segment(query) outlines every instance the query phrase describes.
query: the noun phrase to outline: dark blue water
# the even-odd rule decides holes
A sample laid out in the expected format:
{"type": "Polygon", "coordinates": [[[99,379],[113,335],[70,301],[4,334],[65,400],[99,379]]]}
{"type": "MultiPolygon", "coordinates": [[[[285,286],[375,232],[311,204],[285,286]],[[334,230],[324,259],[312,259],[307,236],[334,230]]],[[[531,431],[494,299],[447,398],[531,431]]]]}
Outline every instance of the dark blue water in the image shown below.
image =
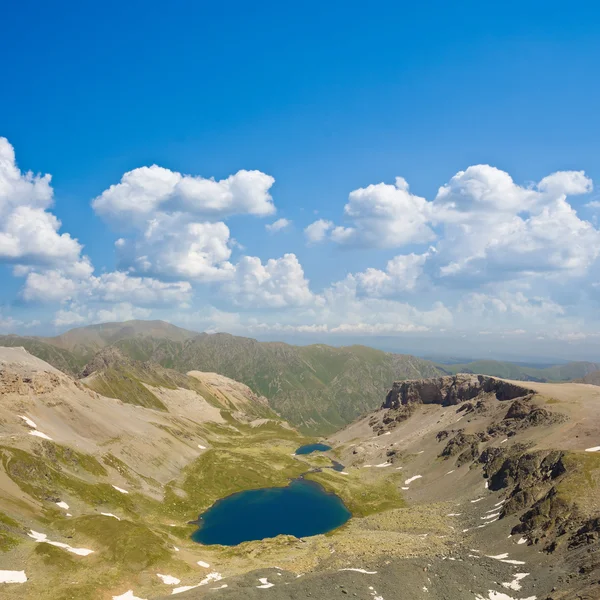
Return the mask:
{"type": "Polygon", "coordinates": [[[292,481],[286,488],[267,488],[240,492],[218,501],[201,516],[200,527],[192,536],[193,540],[206,545],[215,544],[230,546],[246,541],[257,540],[274,537],[280,534],[286,534],[303,537],[325,533],[343,525],[352,515],[338,496],[328,493],[317,483],[301,479],[292,481]]]}
{"type": "Polygon", "coordinates": [[[313,443],[315,444],[310,444],[299,447],[294,454],[301,455],[305,455],[314,452],[318,451],[323,452],[331,449],[331,446],[321,443],[313,443]]]}

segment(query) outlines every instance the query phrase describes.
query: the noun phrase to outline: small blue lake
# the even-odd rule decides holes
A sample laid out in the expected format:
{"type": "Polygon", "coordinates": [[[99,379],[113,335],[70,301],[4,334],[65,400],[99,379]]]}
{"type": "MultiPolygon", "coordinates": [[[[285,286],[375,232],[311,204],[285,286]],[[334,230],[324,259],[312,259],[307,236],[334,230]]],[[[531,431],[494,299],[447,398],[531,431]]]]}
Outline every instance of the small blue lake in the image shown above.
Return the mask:
{"type": "Polygon", "coordinates": [[[322,443],[316,443],[312,444],[309,444],[299,447],[295,452],[296,455],[305,455],[310,454],[314,452],[324,452],[330,450],[332,447],[322,443]]]}
{"type": "Polygon", "coordinates": [[[300,538],[328,532],[344,524],[352,515],[339,497],[325,491],[323,487],[314,482],[302,479],[292,481],[287,487],[250,490],[234,494],[218,501],[201,516],[199,521],[200,527],[192,536],[193,541],[206,545],[217,544],[232,546],[247,541],[269,538],[282,534],[293,535],[300,538]]]}

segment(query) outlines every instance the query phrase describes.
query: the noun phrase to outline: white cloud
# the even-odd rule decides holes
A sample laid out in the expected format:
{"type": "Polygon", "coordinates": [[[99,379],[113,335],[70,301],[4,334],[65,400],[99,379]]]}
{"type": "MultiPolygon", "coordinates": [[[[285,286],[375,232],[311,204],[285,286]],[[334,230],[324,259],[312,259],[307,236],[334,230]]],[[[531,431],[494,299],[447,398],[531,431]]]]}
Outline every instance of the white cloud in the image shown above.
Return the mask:
{"type": "Polygon", "coordinates": [[[304,230],[305,235],[309,243],[316,243],[320,242],[324,240],[326,236],[328,231],[333,228],[334,224],[330,221],[322,219],[319,219],[306,227],[304,230]]]}
{"type": "Polygon", "coordinates": [[[600,232],[590,223],[579,218],[576,212],[566,200],[566,194],[586,193],[592,190],[592,182],[581,172],[557,172],[526,188],[515,184],[508,174],[487,165],[477,165],[457,174],[449,183],[441,188],[433,203],[433,215],[437,223],[443,225],[443,236],[438,245],[434,263],[441,277],[491,281],[524,276],[561,274],[567,276],[582,275],[600,254],[600,232]]]}
{"type": "Polygon", "coordinates": [[[148,223],[143,235],[131,240],[119,239],[116,246],[119,257],[119,265],[138,274],[146,274],[165,279],[185,279],[209,282],[229,279],[233,274],[234,268],[228,261],[231,255],[229,227],[223,222],[189,222],[182,213],[171,215],[160,213],[148,223]]]}
{"type": "Polygon", "coordinates": [[[287,228],[291,225],[291,221],[285,218],[281,218],[270,224],[265,225],[266,230],[271,233],[275,233],[283,230],[287,228]]]}
{"type": "Polygon", "coordinates": [[[28,272],[21,294],[24,300],[31,302],[52,302],[83,301],[113,303],[127,302],[143,306],[180,305],[190,302],[192,288],[188,282],[163,282],[147,277],[133,277],[124,272],[115,271],[95,276],[74,277],[57,270],[48,270],[40,272],[28,272]]]}
{"type": "Polygon", "coordinates": [[[179,212],[209,218],[221,218],[236,214],[247,214],[266,216],[274,213],[275,209],[269,191],[274,182],[274,178],[259,171],[241,170],[225,179],[218,181],[174,172],[156,165],[134,169],[124,174],[118,184],[113,185],[92,201],[92,205],[97,214],[110,221],[122,225],[143,224],[158,212],[179,212]]]}
{"type": "Polygon", "coordinates": [[[50,175],[35,175],[30,172],[22,173],[17,166],[13,147],[6,138],[0,138],[0,262],[29,265],[48,265],[67,264],[78,260],[82,246],[67,233],[59,234],[61,223],[53,214],[46,211],[53,205],[53,193],[50,175]]]}
{"type": "Polygon", "coordinates": [[[378,297],[383,297],[405,292],[414,291],[423,272],[423,268],[428,257],[428,253],[418,255],[413,253],[406,255],[399,255],[388,261],[385,271],[373,268],[369,268],[364,271],[355,275],[357,282],[364,293],[369,296],[378,297]]]}
{"type": "Polygon", "coordinates": [[[258,257],[242,257],[236,266],[233,279],[223,285],[221,291],[222,295],[237,305],[247,307],[265,307],[278,308],[308,305],[316,300],[309,288],[309,283],[296,256],[290,253],[278,259],[269,259],[264,265],[258,257]]]}
{"type": "MultiPolygon", "coordinates": [[[[391,248],[404,246],[409,244],[429,242],[435,239],[435,234],[428,223],[430,219],[430,204],[425,199],[410,193],[408,183],[399,176],[394,185],[381,183],[354,190],[349,195],[349,200],[344,209],[345,218],[351,223],[347,227],[341,226],[334,227],[330,232],[331,240],[339,244],[366,247],[391,248]]],[[[316,230],[321,236],[309,241],[320,241],[331,227],[322,228],[316,230]]],[[[316,226],[318,221],[309,227],[316,226]]]]}

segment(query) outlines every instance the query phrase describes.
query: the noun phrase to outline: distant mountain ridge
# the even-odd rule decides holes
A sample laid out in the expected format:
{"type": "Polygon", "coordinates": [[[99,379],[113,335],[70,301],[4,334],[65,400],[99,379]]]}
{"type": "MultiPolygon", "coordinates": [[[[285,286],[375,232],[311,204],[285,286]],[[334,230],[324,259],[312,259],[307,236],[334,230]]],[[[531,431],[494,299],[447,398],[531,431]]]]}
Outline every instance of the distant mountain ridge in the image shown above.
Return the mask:
{"type": "Polygon", "coordinates": [[[600,368],[600,363],[576,362],[539,369],[502,361],[483,360],[460,364],[438,364],[410,355],[390,353],[364,346],[334,347],[322,344],[295,346],[280,342],[264,342],[223,333],[209,334],[190,331],[162,321],[133,320],[121,323],[109,323],[77,328],[55,337],[0,336],[0,346],[23,346],[32,354],[73,376],[86,377],[97,356],[111,356],[110,349],[116,350],[123,360],[113,360],[109,367],[89,381],[103,394],[126,400],[132,397],[145,405],[152,402],[143,385],[155,383],[156,365],[173,371],[166,379],[173,379],[173,372],[184,374],[191,371],[214,372],[246,384],[254,393],[267,398],[272,409],[303,432],[324,435],[343,427],[361,415],[375,409],[395,380],[418,379],[465,372],[526,381],[565,381],[582,378],[600,368]],[[143,363],[155,365],[151,369],[143,363]]]}

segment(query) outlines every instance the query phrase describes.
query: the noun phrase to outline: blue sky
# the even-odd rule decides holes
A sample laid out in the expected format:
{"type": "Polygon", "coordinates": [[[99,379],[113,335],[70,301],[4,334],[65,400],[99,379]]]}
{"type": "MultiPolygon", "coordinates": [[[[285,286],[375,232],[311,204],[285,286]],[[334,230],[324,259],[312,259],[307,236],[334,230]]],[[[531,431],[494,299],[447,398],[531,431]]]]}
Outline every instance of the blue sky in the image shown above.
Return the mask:
{"type": "Polygon", "coordinates": [[[0,328],[5,331],[50,334],[90,322],[134,317],[163,318],[196,329],[300,341],[369,342],[404,350],[499,354],[597,358],[600,234],[597,230],[600,120],[597,115],[600,10],[590,3],[508,2],[489,7],[476,2],[376,3],[339,2],[294,4],[233,2],[61,3],[23,2],[9,6],[0,43],[5,58],[0,99],[0,136],[5,136],[0,164],[0,328]],[[53,179],[26,179],[28,171],[53,179]],[[282,229],[265,229],[282,218],[282,229]]]}

